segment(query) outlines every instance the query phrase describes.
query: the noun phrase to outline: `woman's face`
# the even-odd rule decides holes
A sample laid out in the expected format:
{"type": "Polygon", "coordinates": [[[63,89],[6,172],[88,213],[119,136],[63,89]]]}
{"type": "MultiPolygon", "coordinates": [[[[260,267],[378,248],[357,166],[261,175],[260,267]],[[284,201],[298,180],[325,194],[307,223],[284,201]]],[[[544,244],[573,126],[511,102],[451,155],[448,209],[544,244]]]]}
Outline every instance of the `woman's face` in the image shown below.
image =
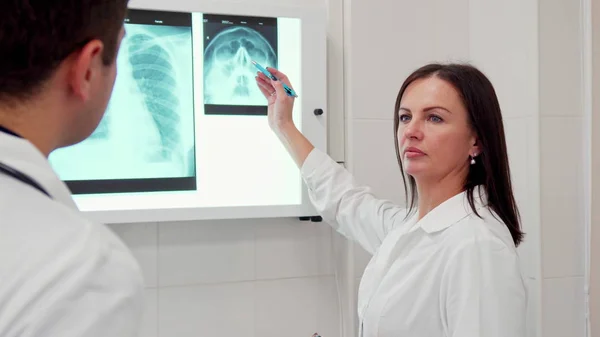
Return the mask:
{"type": "Polygon", "coordinates": [[[399,117],[398,137],[400,154],[405,172],[414,177],[417,182],[422,179],[439,181],[448,177],[455,176],[460,179],[465,179],[470,161],[470,156],[479,154],[476,137],[469,125],[469,118],[468,113],[457,90],[449,83],[437,77],[432,77],[416,80],[407,87],[403,95],[398,113],[399,117]]]}

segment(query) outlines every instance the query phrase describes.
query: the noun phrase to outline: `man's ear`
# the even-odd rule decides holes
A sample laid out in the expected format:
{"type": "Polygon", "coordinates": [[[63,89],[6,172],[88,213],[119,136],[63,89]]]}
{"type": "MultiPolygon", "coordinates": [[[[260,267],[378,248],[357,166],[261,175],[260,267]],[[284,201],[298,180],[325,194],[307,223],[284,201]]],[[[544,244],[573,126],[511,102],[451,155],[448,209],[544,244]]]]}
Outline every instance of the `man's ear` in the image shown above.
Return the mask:
{"type": "Polygon", "coordinates": [[[104,47],[102,42],[99,40],[92,40],[77,52],[73,53],[70,62],[70,69],[68,77],[68,82],[73,94],[78,97],[83,101],[88,100],[93,89],[92,82],[100,73],[102,66],[102,55],[104,47]]]}

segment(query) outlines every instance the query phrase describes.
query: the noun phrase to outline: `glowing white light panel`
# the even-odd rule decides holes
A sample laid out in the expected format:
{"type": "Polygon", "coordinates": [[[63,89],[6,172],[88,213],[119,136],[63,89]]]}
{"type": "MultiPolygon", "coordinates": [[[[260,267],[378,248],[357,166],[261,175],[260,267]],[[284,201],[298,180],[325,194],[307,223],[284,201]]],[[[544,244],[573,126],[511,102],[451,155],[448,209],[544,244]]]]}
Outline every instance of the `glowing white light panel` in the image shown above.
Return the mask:
{"type": "MultiPolygon", "coordinates": [[[[266,67],[278,68],[287,74],[300,97],[295,101],[294,122],[303,131],[308,117],[317,129],[312,139],[320,147],[324,142],[325,127],[310,111],[303,113],[303,105],[310,99],[324,108],[324,95],[303,90],[303,23],[300,17],[259,16],[236,13],[139,9],[130,9],[125,22],[126,33],[117,58],[118,74],[106,114],[93,134],[84,142],[53,152],[49,158],[52,165],[71,190],[80,209],[100,216],[102,222],[116,222],[299,215],[311,210],[298,169],[268,125],[266,100],[256,86],[254,60],[266,67]]],[[[326,70],[321,63],[314,70],[326,70]]],[[[324,51],[324,47],[317,44],[317,50],[324,51]]]]}

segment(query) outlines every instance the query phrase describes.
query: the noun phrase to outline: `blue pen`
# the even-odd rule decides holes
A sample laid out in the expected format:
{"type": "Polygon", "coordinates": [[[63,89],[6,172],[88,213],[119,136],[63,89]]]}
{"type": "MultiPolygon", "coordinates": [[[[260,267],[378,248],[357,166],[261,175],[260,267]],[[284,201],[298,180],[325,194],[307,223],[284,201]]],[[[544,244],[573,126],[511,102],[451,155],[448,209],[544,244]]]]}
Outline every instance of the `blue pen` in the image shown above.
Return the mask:
{"type": "MultiPolygon", "coordinates": [[[[258,69],[265,75],[273,80],[278,81],[276,77],[263,67],[261,65],[254,61],[252,61],[253,65],[258,69]]],[[[294,90],[282,82],[283,87],[286,92],[288,96],[294,97],[298,97],[294,90]]]]}

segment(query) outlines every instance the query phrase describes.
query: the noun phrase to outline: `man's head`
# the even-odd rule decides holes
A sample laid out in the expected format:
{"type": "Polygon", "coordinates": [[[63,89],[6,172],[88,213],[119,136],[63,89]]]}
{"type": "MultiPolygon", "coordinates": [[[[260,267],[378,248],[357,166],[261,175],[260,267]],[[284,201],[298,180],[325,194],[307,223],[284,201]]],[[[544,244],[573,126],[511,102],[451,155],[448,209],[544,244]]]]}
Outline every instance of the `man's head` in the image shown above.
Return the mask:
{"type": "Polygon", "coordinates": [[[51,117],[54,123],[46,126],[62,133],[61,139],[56,139],[48,150],[77,143],[88,137],[96,128],[103,115],[112,91],[116,75],[116,57],[124,31],[123,26],[128,0],[1,0],[0,8],[0,123],[8,120],[17,125],[34,124],[36,120],[46,120],[51,117]]]}

